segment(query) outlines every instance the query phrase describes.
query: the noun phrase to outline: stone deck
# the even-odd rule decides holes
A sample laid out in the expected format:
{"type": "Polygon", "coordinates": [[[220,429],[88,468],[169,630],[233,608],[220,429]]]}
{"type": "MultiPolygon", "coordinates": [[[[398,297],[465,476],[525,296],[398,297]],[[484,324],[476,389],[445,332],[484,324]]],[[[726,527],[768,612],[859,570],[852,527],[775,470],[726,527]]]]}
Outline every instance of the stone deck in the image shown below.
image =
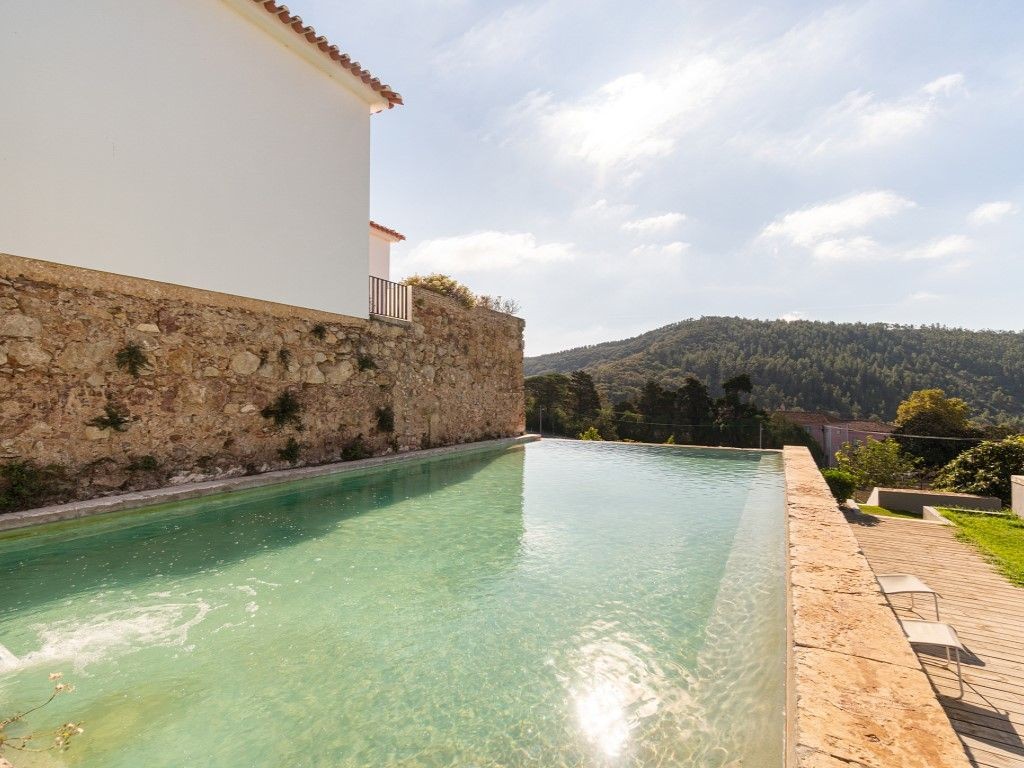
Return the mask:
{"type": "MultiPolygon", "coordinates": [[[[955,528],[912,520],[882,518],[848,513],[851,527],[875,573],[900,572],[915,574],[943,595],[939,602],[941,620],[953,625],[971,654],[964,663],[965,695],[961,701],[954,669],[946,670],[942,659],[927,654],[920,657],[939,698],[974,766],[981,768],[1024,768],[1024,590],[1009,583],[970,546],[955,539],[955,528]]],[[[918,615],[909,612],[909,598],[897,597],[894,601],[901,617],[935,619],[930,601],[917,601],[918,615]]]]}
{"type": "Polygon", "coordinates": [[[965,768],[969,765],[963,748],[933,692],[928,679],[887,604],[854,535],[832,497],[807,448],[787,447],[784,451],[788,536],[791,615],[788,703],[787,765],[793,768],[965,768]]]}

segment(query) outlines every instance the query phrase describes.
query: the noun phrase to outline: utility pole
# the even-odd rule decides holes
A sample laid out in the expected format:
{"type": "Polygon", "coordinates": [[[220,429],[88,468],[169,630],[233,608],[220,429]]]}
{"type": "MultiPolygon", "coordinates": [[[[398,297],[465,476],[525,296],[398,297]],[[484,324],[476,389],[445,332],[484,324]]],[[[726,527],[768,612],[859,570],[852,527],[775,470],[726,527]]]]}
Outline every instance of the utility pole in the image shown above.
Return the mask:
{"type": "Polygon", "coordinates": [[[538,434],[542,434],[542,426],[543,410],[543,406],[538,405],[538,434]]]}

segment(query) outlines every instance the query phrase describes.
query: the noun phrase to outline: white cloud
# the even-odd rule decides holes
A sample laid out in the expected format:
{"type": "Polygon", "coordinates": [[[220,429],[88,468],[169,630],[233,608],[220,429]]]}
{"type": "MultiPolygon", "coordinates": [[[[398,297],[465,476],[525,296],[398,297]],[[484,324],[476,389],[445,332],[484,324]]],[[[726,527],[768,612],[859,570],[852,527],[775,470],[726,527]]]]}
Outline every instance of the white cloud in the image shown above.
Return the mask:
{"type": "Polygon", "coordinates": [[[545,30],[551,28],[551,7],[545,4],[536,6],[518,5],[507,9],[498,16],[477,23],[437,54],[436,61],[439,67],[446,70],[463,70],[498,67],[507,63],[519,61],[536,50],[545,30]]]}
{"type": "Polygon", "coordinates": [[[969,252],[973,249],[973,243],[968,237],[961,235],[951,235],[933,240],[923,245],[904,252],[903,257],[909,260],[927,260],[940,259],[969,252]]]}
{"type": "Polygon", "coordinates": [[[943,106],[951,99],[964,92],[964,76],[957,73],[940,77],[924,85],[911,94],[896,99],[879,100],[873,92],[852,91],[826,110],[806,128],[792,135],[777,139],[768,139],[755,146],[755,153],[772,158],[790,160],[866,149],[894,143],[922,131],[940,114],[943,106]]]}
{"type": "Polygon", "coordinates": [[[780,319],[787,322],[792,322],[806,319],[807,315],[806,312],[796,310],[783,314],[780,319]]]}
{"type": "Polygon", "coordinates": [[[885,251],[879,243],[869,236],[858,236],[849,238],[831,238],[815,244],[812,249],[813,256],[823,260],[842,261],[865,261],[879,259],[885,255],[885,251]]]}
{"type": "Polygon", "coordinates": [[[993,201],[979,205],[969,214],[968,219],[971,224],[978,226],[995,223],[1009,215],[1017,213],[1018,207],[1013,203],[1009,201],[993,201]]]}
{"type": "Polygon", "coordinates": [[[687,218],[684,214],[677,212],[669,212],[663,214],[651,216],[624,222],[621,227],[624,231],[636,233],[642,235],[648,235],[662,233],[673,230],[687,218]]]}
{"type": "Polygon", "coordinates": [[[918,291],[908,295],[905,300],[911,302],[924,302],[937,300],[943,297],[939,294],[926,291],[918,291]]]}
{"type": "Polygon", "coordinates": [[[418,244],[397,266],[399,271],[483,272],[506,269],[526,264],[539,265],[568,261],[576,257],[576,247],[570,243],[538,243],[534,234],[493,231],[485,231],[463,235],[429,240],[418,244]]]}
{"type": "MultiPolygon", "coordinates": [[[[767,238],[784,238],[796,245],[810,248],[829,243],[834,244],[825,248],[827,252],[837,242],[834,236],[861,230],[866,226],[878,220],[890,218],[905,210],[915,207],[915,203],[890,191],[881,190],[853,195],[843,199],[817,205],[789,213],[766,226],[760,236],[767,238]]],[[[871,245],[866,238],[856,238],[860,241],[857,247],[863,250],[871,245]]]]}
{"type": "Polygon", "coordinates": [[[549,96],[534,104],[541,108],[540,122],[542,131],[556,141],[560,151],[602,169],[629,164],[641,159],[666,155],[673,152],[682,127],[700,121],[709,104],[726,88],[728,79],[725,65],[712,57],[700,56],[650,72],[635,72],[621,76],[604,84],[593,93],[573,101],[556,103],[549,96]]]}
{"type": "Polygon", "coordinates": [[[676,257],[680,256],[690,248],[690,244],[680,241],[675,241],[670,243],[662,245],[647,244],[635,247],[630,252],[631,257],[641,259],[655,257],[676,257]]]}

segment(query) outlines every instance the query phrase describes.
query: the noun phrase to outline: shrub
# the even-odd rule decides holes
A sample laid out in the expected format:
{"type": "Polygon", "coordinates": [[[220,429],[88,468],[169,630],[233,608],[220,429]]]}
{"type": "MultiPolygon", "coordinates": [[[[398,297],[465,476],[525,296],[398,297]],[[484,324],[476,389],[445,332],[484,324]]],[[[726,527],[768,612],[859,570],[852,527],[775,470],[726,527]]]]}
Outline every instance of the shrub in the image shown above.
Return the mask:
{"type": "Polygon", "coordinates": [[[822,474],[831,491],[837,502],[842,503],[852,496],[857,484],[855,476],[848,472],[838,469],[824,469],[822,474]]]}
{"type": "Polygon", "coordinates": [[[123,408],[111,402],[107,402],[104,407],[104,414],[96,417],[86,422],[87,425],[96,427],[100,429],[111,429],[118,432],[123,432],[127,430],[127,426],[131,420],[130,414],[123,408]]]}
{"type": "Polygon", "coordinates": [[[368,458],[373,455],[366,443],[361,433],[346,445],[342,450],[341,457],[343,461],[353,461],[368,458]]]}
{"type": "Polygon", "coordinates": [[[278,456],[283,460],[293,464],[299,459],[301,447],[294,437],[290,437],[284,447],[278,450],[278,456]]]}
{"type": "Polygon", "coordinates": [[[115,354],[115,364],[119,369],[124,370],[137,379],[142,371],[150,367],[149,359],[141,345],[133,342],[127,344],[115,354]]]}
{"type": "Polygon", "coordinates": [[[476,306],[482,307],[497,312],[514,315],[520,311],[520,304],[515,300],[507,297],[497,296],[482,295],[477,297],[476,302],[476,306]]]}
{"type": "Polygon", "coordinates": [[[592,441],[603,441],[603,440],[596,426],[591,426],[577,436],[579,440],[592,441]]]}
{"type": "Polygon", "coordinates": [[[134,472],[155,472],[159,467],[159,463],[155,456],[150,455],[133,457],[127,465],[128,470],[134,472]]]}
{"type": "Polygon", "coordinates": [[[263,408],[261,414],[264,418],[271,419],[277,427],[283,427],[290,423],[301,427],[301,420],[302,404],[290,390],[286,390],[277,396],[273,403],[263,408]]]}
{"type": "Polygon", "coordinates": [[[936,488],[958,492],[999,497],[1007,505],[1011,500],[1011,475],[1024,474],[1024,436],[1016,436],[998,441],[986,441],[963,452],[943,467],[936,479],[936,488]]]}
{"type": "Polygon", "coordinates": [[[414,275],[406,278],[404,284],[430,291],[453,299],[466,308],[471,308],[477,304],[477,297],[468,287],[451,277],[440,273],[434,273],[426,276],[414,275]]]}
{"type": "Polygon", "coordinates": [[[673,445],[677,444],[675,439],[674,434],[670,434],[668,438],[664,441],[664,444],[669,445],[673,445]]]}
{"type": "Polygon", "coordinates": [[[372,356],[366,353],[359,353],[357,356],[357,366],[359,371],[363,371],[376,369],[376,364],[372,356]]]}
{"type": "Polygon", "coordinates": [[[390,405],[385,407],[378,408],[376,412],[377,424],[378,429],[382,432],[390,433],[394,431],[395,426],[393,409],[390,405]]]}
{"type": "Polygon", "coordinates": [[[868,437],[865,443],[846,443],[836,454],[839,469],[852,475],[858,488],[885,487],[898,487],[916,477],[921,461],[917,458],[906,454],[895,440],[887,439],[881,441],[868,437]]]}
{"type": "Polygon", "coordinates": [[[68,480],[63,469],[56,465],[41,466],[30,460],[16,460],[0,466],[0,511],[10,511],[37,506],[45,500],[61,493],[68,480]]]}
{"type": "Polygon", "coordinates": [[[325,324],[321,323],[317,323],[311,330],[311,333],[317,340],[322,341],[326,338],[327,334],[327,328],[325,324]]]}

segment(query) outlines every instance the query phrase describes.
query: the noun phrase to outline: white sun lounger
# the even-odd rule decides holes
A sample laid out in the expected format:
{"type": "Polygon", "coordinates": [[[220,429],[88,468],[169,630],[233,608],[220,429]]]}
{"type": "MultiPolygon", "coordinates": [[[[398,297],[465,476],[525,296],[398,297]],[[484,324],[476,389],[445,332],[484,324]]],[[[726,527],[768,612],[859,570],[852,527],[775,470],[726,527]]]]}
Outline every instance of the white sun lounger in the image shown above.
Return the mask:
{"type": "Polygon", "coordinates": [[[959,640],[956,630],[949,624],[938,622],[915,620],[899,620],[906,636],[911,645],[931,645],[945,648],[947,667],[950,661],[950,649],[954,650],[956,657],[956,666],[959,685],[959,698],[964,696],[964,686],[961,668],[961,653],[966,650],[959,640]]]}
{"type": "Polygon", "coordinates": [[[898,594],[911,594],[911,609],[914,610],[914,594],[929,594],[933,597],[936,620],[939,619],[938,599],[940,595],[917,577],[909,574],[884,574],[876,576],[883,593],[887,596],[898,594]]]}

